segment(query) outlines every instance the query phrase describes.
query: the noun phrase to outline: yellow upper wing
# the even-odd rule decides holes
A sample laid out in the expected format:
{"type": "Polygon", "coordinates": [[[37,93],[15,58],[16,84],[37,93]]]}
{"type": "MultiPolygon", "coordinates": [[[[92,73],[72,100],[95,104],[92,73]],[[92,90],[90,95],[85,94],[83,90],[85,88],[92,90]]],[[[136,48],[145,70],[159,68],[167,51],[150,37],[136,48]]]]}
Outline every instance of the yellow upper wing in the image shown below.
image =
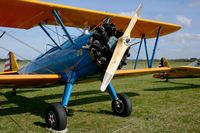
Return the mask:
{"type": "MultiPolygon", "coordinates": [[[[52,14],[52,10],[54,9],[58,10],[62,19],[66,26],[79,27],[83,28],[84,27],[89,26],[91,27],[96,25],[100,22],[107,17],[111,17],[111,22],[115,23],[117,28],[125,30],[131,18],[131,17],[105,12],[96,11],[69,6],[50,3],[40,1],[36,0],[0,0],[0,26],[18,28],[27,29],[31,28],[35,26],[40,22],[44,22],[47,24],[55,24],[55,20],[52,14]]],[[[181,28],[179,25],[156,21],[139,18],[136,25],[132,31],[131,37],[136,38],[140,38],[144,33],[147,38],[151,38],[156,37],[159,26],[162,26],[161,34],[159,35],[164,35],[169,34],[178,30],[181,28]]]]}

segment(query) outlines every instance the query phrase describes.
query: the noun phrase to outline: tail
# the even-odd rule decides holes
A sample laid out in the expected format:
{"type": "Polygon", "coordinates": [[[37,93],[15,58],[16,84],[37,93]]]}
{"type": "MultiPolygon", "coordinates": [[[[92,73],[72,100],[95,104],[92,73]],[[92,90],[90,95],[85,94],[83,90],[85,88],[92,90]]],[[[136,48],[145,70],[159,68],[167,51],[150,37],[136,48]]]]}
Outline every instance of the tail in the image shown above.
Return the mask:
{"type": "Polygon", "coordinates": [[[164,57],[162,57],[160,61],[159,67],[170,67],[168,60],[164,57]]]}
{"type": "MultiPolygon", "coordinates": [[[[166,79],[167,82],[169,80],[165,77],[168,75],[166,72],[162,72],[160,73],[153,74],[153,77],[156,78],[162,79],[166,79]]],[[[160,61],[159,67],[170,67],[169,63],[165,57],[162,57],[160,61]]]]}
{"type": "Polygon", "coordinates": [[[9,52],[6,60],[4,64],[4,72],[17,71],[18,71],[19,67],[17,63],[15,54],[13,52],[9,52]]]}

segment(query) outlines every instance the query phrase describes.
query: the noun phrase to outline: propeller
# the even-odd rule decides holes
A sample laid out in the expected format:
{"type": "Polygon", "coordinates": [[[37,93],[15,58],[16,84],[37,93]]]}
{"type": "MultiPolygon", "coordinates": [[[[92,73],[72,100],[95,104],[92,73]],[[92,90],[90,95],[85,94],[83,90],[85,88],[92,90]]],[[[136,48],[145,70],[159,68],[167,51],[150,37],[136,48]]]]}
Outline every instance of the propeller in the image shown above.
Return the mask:
{"type": "Polygon", "coordinates": [[[132,30],[136,23],[141,11],[142,7],[142,5],[140,5],[137,9],[130,22],[129,23],[129,24],[123,35],[119,38],[115,49],[113,54],[106,71],[102,82],[100,90],[103,91],[105,91],[108,85],[111,81],[121,61],[127,49],[130,47],[129,43],[130,39],[130,35],[132,30]]]}

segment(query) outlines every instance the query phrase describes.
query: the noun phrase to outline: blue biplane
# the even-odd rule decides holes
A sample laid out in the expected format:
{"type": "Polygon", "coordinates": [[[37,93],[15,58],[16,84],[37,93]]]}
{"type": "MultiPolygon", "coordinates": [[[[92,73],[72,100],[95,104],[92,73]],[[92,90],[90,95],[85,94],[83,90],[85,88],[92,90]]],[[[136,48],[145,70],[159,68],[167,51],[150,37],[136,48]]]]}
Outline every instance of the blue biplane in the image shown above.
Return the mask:
{"type": "MultiPolygon", "coordinates": [[[[140,45],[141,45],[143,39],[146,47],[146,38],[156,38],[156,47],[159,36],[167,35],[182,28],[178,25],[140,18],[141,5],[136,11],[133,17],[110,13],[90,10],[63,5],[56,4],[34,0],[1,0],[0,5],[0,26],[5,27],[24,29],[29,29],[36,26],[40,26],[41,28],[53,42],[55,44],[52,48],[29,63],[25,66],[21,68],[18,67],[14,53],[10,52],[7,60],[5,64],[5,71],[0,74],[0,86],[2,87],[13,88],[13,92],[17,88],[40,87],[64,84],[64,92],[61,103],[54,103],[48,106],[45,117],[47,127],[60,131],[66,129],[67,121],[66,108],[69,102],[73,87],[75,82],[83,81],[90,82],[87,80],[93,78],[96,80],[101,80],[102,84],[100,88],[101,91],[108,91],[112,99],[112,109],[115,114],[121,116],[129,116],[132,111],[132,104],[128,97],[124,94],[117,94],[111,83],[113,77],[133,76],[142,74],[147,74],[165,71],[170,69],[168,67],[125,70],[120,70],[126,63],[126,59],[129,55],[129,51],[131,44],[131,38],[141,38],[140,45]],[[60,25],[68,39],[67,41],[60,45],[53,39],[46,29],[45,25],[60,25]],[[72,38],[68,32],[65,26],[85,28],[83,34],[76,38],[72,38]]],[[[147,61],[150,68],[153,65],[154,53],[152,59],[147,61]]]]}

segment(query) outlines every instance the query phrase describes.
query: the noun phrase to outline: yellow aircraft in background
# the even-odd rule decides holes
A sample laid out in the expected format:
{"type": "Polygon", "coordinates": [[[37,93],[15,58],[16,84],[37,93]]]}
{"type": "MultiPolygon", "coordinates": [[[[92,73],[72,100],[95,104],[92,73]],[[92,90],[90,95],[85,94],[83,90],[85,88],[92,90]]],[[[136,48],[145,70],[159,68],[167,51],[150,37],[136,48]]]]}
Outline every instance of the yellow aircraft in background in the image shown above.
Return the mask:
{"type": "Polygon", "coordinates": [[[198,61],[196,61],[186,66],[172,67],[170,67],[170,65],[166,58],[162,58],[160,64],[159,68],[160,67],[166,67],[170,68],[170,69],[164,72],[158,73],[153,75],[154,78],[164,79],[167,83],[168,79],[169,79],[186,78],[200,78],[200,62],[198,61]]]}

